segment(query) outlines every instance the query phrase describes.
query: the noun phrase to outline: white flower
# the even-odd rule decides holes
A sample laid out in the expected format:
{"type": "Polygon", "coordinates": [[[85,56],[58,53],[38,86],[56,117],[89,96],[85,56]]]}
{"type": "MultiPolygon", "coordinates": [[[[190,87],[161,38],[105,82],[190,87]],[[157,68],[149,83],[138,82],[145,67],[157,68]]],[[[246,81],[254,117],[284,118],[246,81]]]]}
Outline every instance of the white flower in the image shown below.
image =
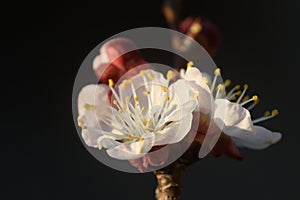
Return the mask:
{"type": "MultiPolygon", "coordinates": [[[[218,76],[220,76],[220,69],[215,69],[215,76],[210,85],[207,76],[204,78],[200,71],[196,68],[192,67],[192,63],[188,63],[188,67],[186,71],[181,71],[181,77],[188,81],[195,90],[200,94],[202,94],[198,100],[201,113],[204,108],[204,114],[208,111],[204,106],[209,106],[210,116],[212,116],[213,122],[221,129],[223,133],[231,137],[238,147],[244,147],[254,149],[263,149],[277,142],[281,139],[281,134],[277,132],[273,132],[255,124],[268,119],[272,118],[278,114],[278,110],[274,109],[271,113],[267,111],[263,117],[253,120],[252,119],[249,111],[258,103],[258,98],[255,94],[251,99],[245,95],[249,85],[244,85],[243,91],[239,91],[240,85],[236,86],[226,94],[225,88],[230,85],[230,81],[226,80],[224,85],[215,86],[218,76]],[[214,103],[212,103],[208,96],[214,96],[214,103]],[[245,105],[249,105],[246,110],[245,105]],[[203,83],[207,83],[206,87],[203,83]],[[196,83],[198,87],[194,87],[196,83]],[[235,100],[235,102],[230,102],[235,100]]],[[[198,155],[203,158],[203,152],[198,155]]]]}
{"type": "Polygon", "coordinates": [[[192,113],[196,106],[196,102],[193,97],[193,90],[185,80],[178,80],[171,84],[169,83],[173,76],[173,72],[169,71],[167,75],[167,79],[160,73],[150,70],[140,71],[140,73],[129,80],[124,80],[117,88],[113,88],[114,84],[110,78],[109,82],[109,86],[103,84],[97,85],[90,85],[83,88],[79,95],[78,102],[78,108],[79,114],[78,123],[82,128],[82,137],[87,145],[93,147],[106,148],[108,155],[114,158],[124,160],[128,160],[140,158],[150,151],[153,146],[164,145],[180,142],[187,134],[190,131],[192,122],[192,113]],[[109,91],[113,92],[111,105],[108,96],[109,91]]]}

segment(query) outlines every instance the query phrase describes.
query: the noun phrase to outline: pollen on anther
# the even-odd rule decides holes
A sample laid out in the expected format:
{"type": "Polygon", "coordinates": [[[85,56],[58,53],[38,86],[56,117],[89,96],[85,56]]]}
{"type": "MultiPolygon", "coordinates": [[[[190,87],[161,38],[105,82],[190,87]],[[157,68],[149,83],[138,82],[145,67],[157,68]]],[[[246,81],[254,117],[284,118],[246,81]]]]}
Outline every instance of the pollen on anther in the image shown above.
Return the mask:
{"type": "Polygon", "coordinates": [[[167,79],[172,79],[174,76],[174,72],[170,70],[167,72],[167,79]]]}
{"type": "Polygon", "coordinates": [[[113,101],[113,104],[117,105],[115,104],[117,104],[117,100],[115,98],[113,101]]]}
{"type": "Polygon", "coordinates": [[[270,111],[266,111],[264,114],[264,116],[270,116],[271,115],[270,111]]]}
{"type": "Polygon", "coordinates": [[[132,138],[134,137],[130,134],[126,135],[129,137],[127,138],[132,138]]]}
{"type": "Polygon", "coordinates": [[[137,102],[138,102],[139,98],[136,96],[135,98],[134,96],[134,101],[137,102]]]}
{"type": "Polygon", "coordinates": [[[163,86],[162,90],[164,91],[162,92],[167,92],[167,87],[165,86],[163,86]]]}
{"type": "Polygon", "coordinates": [[[225,80],[224,84],[226,87],[230,86],[231,82],[232,81],[228,79],[226,80],[225,80]]]}
{"type": "Polygon", "coordinates": [[[279,114],[279,111],[277,109],[273,109],[275,110],[272,110],[272,116],[275,116],[279,114]]]}
{"type": "Polygon", "coordinates": [[[126,108],[127,108],[125,104],[122,106],[122,110],[126,110],[126,108]]]}
{"type": "Polygon", "coordinates": [[[150,91],[148,90],[144,93],[147,95],[151,94],[150,93],[150,91]]]}
{"type": "Polygon", "coordinates": [[[123,86],[123,90],[124,89],[128,88],[128,84],[129,86],[128,81],[124,81],[122,85],[123,86]]]}
{"type": "Polygon", "coordinates": [[[139,72],[141,73],[140,74],[141,76],[145,76],[145,71],[143,70],[139,72]]]}
{"type": "Polygon", "coordinates": [[[170,97],[168,96],[166,96],[166,101],[169,101],[170,99],[170,97]]]}
{"type": "Polygon", "coordinates": [[[252,97],[253,101],[257,102],[259,99],[257,95],[255,95],[252,97]]]}
{"type": "Polygon", "coordinates": [[[235,88],[236,89],[240,89],[240,85],[236,85],[235,88]]]}
{"type": "Polygon", "coordinates": [[[101,144],[100,145],[99,143],[98,148],[100,151],[103,147],[103,145],[101,144]]]}
{"type": "Polygon", "coordinates": [[[205,83],[208,84],[209,82],[208,78],[206,77],[204,77],[202,78],[205,83]]]}
{"type": "Polygon", "coordinates": [[[138,139],[140,140],[138,141],[144,141],[144,138],[142,137],[138,139]]]}
{"type": "Polygon", "coordinates": [[[85,104],[84,103],[84,107],[88,112],[90,110],[95,111],[96,109],[95,105],[85,104]]]}
{"type": "Polygon", "coordinates": [[[141,109],[142,111],[146,110],[146,107],[144,105],[141,109]]]}
{"type": "Polygon", "coordinates": [[[190,60],[187,64],[187,68],[190,68],[194,66],[194,63],[191,61],[190,60]]]}
{"type": "Polygon", "coordinates": [[[224,85],[222,84],[218,84],[217,89],[220,90],[224,88],[224,85]]]}
{"type": "Polygon", "coordinates": [[[238,96],[242,94],[242,91],[238,91],[237,90],[236,95],[238,95],[238,96]]]}
{"type": "Polygon", "coordinates": [[[244,84],[243,88],[246,89],[248,89],[248,84],[244,84]]]}
{"type": "Polygon", "coordinates": [[[147,75],[150,80],[153,80],[154,78],[152,74],[150,73],[147,74],[147,75]]]}
{"type": "Polygon", "coordinates": [[[218,76],[221,74],[221,69],[219,68],[217,68],[214,73],[217,77],[218,76]]]}
{"type": "Polygon", "coordinates": [[[113,87],[114,85],[114,83],[112,79],[109,79],[108,81],[109,87],[113,87]]]}
{"type": "Polygon", "coordinates": [[[133,79],[130,79],[129,81],[132,85],[134,83],[133,79]]]}

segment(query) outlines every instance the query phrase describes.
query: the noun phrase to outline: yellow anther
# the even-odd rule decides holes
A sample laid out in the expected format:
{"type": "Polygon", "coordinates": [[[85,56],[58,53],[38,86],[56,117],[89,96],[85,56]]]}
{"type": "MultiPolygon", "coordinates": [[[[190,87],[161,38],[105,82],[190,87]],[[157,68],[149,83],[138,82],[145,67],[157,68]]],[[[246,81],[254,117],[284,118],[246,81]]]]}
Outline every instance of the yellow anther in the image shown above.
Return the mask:
{"type": "Polygon", "coordinates": [[[134,101],[137,102],[138,102],[139,98],[136,96],[135,98],[134,96],[134,101]]]}
{"type": "Polygon", "coordinates": [[[129,137],[127,138],[131,138],[129,139],[133,138],[133,135],[131,134],[126,135],[129,137]]]}
{"type": "Polygon", "coordinates": [[[235,88],[236,89],[240,89],[240,85],[236,85],[235,88]]]}
{"type": "Polygon", "coordinates": [[[236,94],[236,95],[240,96],[238,95],[241,95],[242,92],[241,91],[237,91],[236,94]]]}
{"type": "Polygon", "coordinates": [[[220,90],[224,88],[224,85],[222,84],[218,84],[217,89],[220,90]]]}
{"type": "Polygon", "coordinates": [[[209,81],[207,77],[203,77],[203,81],[207,84],[209,83],[209,81]]]}
{"type": "Polygon", "coordinates": [[[99,143],[98,148],[100,151],[103,147],[103,145],[101,144],[100,145],[99,143]]]}
{"type": "Polygon", "coordinates": [[[130,97],[128,96],[127,97],[126,95],[125,100],[127,104],[130,100],[130,97]]]}
{"type": "Polygon", "coordinates": [[[154,76],[150,73],[147,74],[147,75],[150,80],[153,80],[154,78],[154,76]]]}
{"type": "Polygon", "coordinates": [[[122,110],[126,110],[126,108],[127,108],[125,104],[122,106],[122,110]]]}
{"type": "Polygon", "coordinates": [[[279,111],[277,109],[273,109],[275,110],[272,110],[272,116],[275,116],[279,114],[279,111]]]}
{"type": "Polygon", "coordinates": [[[190,68],[194,66],[194,63],[191,61],[190,60],[187,64],[187,68],[190,68]]]}
{"type": "Polygon", "coordinates": [[[117,100],[115,98],[113,101],[113,104],[117,105],[115,104],[117,104],[117,100]]]}
{"type": "Polygon", "coordinates": [[[141,109],[142,111],[146,110],[146,107],[144,105],[141,109]]]}
{"type": "Polygon", "coordinates": [[[151,94],[149,93],[151,92],[147,90],[145,93],[147,95],[151,94]]]}
{"type": "Polygon", "coordinates": [[[82,119],[78,119],[77,122],[78,122],[78,126],[80,126],[80,127],[84,125],[84,121],[82,119]]]}
{"type": "Polygon", "coordinates": [[[197,93],[193,93],[192,96],[192,98],[197,98],[197,93]]]}
{"type": "Polygon", "coordinates": [[[190,28],[189,31],[194,34],[196,34],[200,33],[200,32],[202,29],[202,27],[200,23],[198,22],[194,22],[190,28]]]}
{"type": "Polygon", "coordinates": [[[164,91],[162,92],[167,92],[167,87],[165,86],[163,86],[162,90],[164,91]]]}
{"type": "Polygon", "coordinates": [[[255,95],[252,97],[253,101],[258,102],[259,99],[257,95],[255,95]]]}
{"type": "Polygon", "coordinates": [[[244,84],[243,88],[246,89],[248,89],[248,84],[244,84]]]}
{"type": "Polygon", "coordinates": [[[170,97],[168,96],[166,96],[166,101],[169,101],[170,99],[170,97]]]}
{"type": "Polygon", "coordinates": [[[130,79],[129,81],[132,85],[134,83],[133,79],[130,79]]]}
{"type": "Polygon", "coordinates": [[[270,111],[266,111],[264,114],[264,116],[270,116],[271,115],[270,111]]]}
{"type": "Polygon", "coordinates": [[[112,79],[109,79],[108,81],[109,87],[113,87],[114,85],[114,83],[112,79]]]}
{"type": "Polygon", "coordinates": [[[140,139],[139,137],[139,140],[140,142],[145,140],[144,139],[142,136],[140,139]]]}
{"type": "Polygon", "coordinates": [[[167,72],[167,79],[172,79],[174,76],[174,72],[170,70],[167,72]]]}
{"type": "Polygon", "coordinates": [[[150,121],[148,120],[144,120],[143,122],[144,126],[149,127],[150,123],[150,121]]]}
{"type": "Polygon", "coordinates": [[[234,96],[230,99],[234,101],[238,99],[236,98],[238,97],[234,96]]]}
{"type": "Polygon", "coordinates": [[[128,85],[128,81],[124,81],[122,85],[124,89],[128,88],[129,84],[128,85]]]}
{"type": "Polygon", "coordinates": [[[96,109],[95,105],[88,104],[84,104],[84,108],[88,111],[90,110],[95,111],[96,109]]]}
{"type": "Polygon", "coordinates": [[[221,69],[219,68],[217,68],[214,73],[216,76],[222,75],[221,74],[221,69]]]}
{"type": "Polygon", "coordinates": [[[226,87],[230,86],[231,82],[232,81],[228,79],[227,80],[226,79],[224,83],[226,87]]]}
{"type": "Polygon", "coordinates": [[[248,100],[249,100],[250,97],[247,95],[242,99],[242,102],[244,102],[248,100]]]}
{"type": "Polygon", "coordinates": [[[118,112],[121,116],[122,113],[122,110],[118,110],[118,112]]]}
{"type": "Polygon", "coordinates": [[[141,73],[140,74],[141,76],[145,76],[145,71],[143,70],[139,72],[141,73]]]}

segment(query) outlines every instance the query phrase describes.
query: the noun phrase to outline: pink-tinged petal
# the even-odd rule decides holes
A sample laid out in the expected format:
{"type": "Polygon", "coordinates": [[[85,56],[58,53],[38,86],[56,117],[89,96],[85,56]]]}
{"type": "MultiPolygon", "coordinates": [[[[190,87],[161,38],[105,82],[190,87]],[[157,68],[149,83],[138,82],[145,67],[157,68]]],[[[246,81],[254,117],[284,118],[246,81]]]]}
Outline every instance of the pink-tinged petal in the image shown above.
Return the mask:
{"type": "Polygon", "coordinates": [[[141,173],[145,173],[146,172],[148,167],[151,166],[158,167],[164,165],[166,162],[168,160],[170,151],[169,146],[164,146],[162,147],[158,146],[154,146],[151,150],[151,151],[141,158],[136,159],[132,160],[129,160],[132,166],[136,167],[141,173]]]}
{"type": "Polygon", "coordinates": [[[147,63],[142,57],[135,44],[131,40],[124,38],[117,38],[109,41],[102,46],[100,50],[100,54],[94,59],[93,66],[96,75],[102,83],[107,83],[107,79],[113,79],[116,83],[120,79],[125,72],[133,68],[147,63]]]}
{"type": "Polygon", "coordinates": [[[225,154],[232,158],[239,160],[243,159],[243,157],[240,153],[238,149],[230,137],[225,135],[226,134],[222,134],[219,140],[216,144],[211,153],[213,156],[218,157],[224,154],[225,154]]]}
{"type": "Polygon", "coordinates": [[[180,23],[179,30],[189,36],[195,40],[201,45],[202,45],[207,52],[211,55],[215,55],[221,43],[221,36],[220,32],[217,27],[208,20],[202,17],[189,17],[185,19],[180,23]]]}

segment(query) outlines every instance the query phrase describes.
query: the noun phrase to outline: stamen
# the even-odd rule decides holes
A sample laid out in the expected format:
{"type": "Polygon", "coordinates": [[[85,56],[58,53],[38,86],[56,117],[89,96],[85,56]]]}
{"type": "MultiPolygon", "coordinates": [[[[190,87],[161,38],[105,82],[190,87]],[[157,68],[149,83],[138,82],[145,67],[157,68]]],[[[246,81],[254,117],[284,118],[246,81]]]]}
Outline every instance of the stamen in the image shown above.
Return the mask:
{"type": "Polygon", "coordinates": [[[196,34],[200,33],[200,32],[202,29],[202,27],[200,23],[198,22],[194,22],[191,26],[189,30],[192,34],[196,35],[196,34]]]}
{"type": "Polygon", "coordinates": [[[170,79],[168,80],[173,79],[174,75],[174,72],[170,70],[167,72],[167,79],[170,79]]]}
{"type": "Polygon", "coordinates": [[[78,119],[77,122],[78,122],[78,126],[82,128],[82,129],[86,129],[88,127],[83,123],[85,122],[81,119],[78,119]]]}
{"type": "Polygon", "coordinates": [[[241,106],[243,106],[253,101],[256,102],[258,102],[258,98],[259,99],[257,95],[254,95],[252,98],[245,101],[241,103],[241,106]]]}
{"type": "Polygon", "coordinates": [[[123,112],[125,109],[126,111],[127,106],[124,104],[122,107],[123,112]]]}
{"type": "Polygon", "coordinates": [[[98,148],[100,151],[103,147],[103,145],[101,144],[100,145],[99,143],[98,148]]]}
{"type": "Polygon", "coordinates": [[[231,89],[228,93],[226,97],[226,99],[229,99],[236,90],[240,89],[240,85],[237,85],[231,89]]]}
{"type": "Polygon", "coordinates": [[[243,97],[245,98],[242,99],[242,103],[248,100],[249,100],[250,97],[247,95],[243,97]]]}
{"type": "Polygon", "coordinates": [[[130,99],[129,95],[128,97],[127,95],[125,98],[126,103],[129,103],[130,99]]]}
{"type": "Polygon", "coordinates": [[[147,76],[150,80],[153,80],[154,78],[154,76],[150,73],[148,73],[147,76]]]}
{"type": "Polygon", "coordinates": [[[191,61],[190,60],[187,64],[187,68],[190,68],[194,66],[194,63],[191,61]]]}
{"type": "Polygon", "coordinates": [[[167,87],[165,86],[163,86],[162,90],[164,91],[162,92],[167,92],[167,87]]]}
{"type": "Polygon", "coordinates": [[[145,71],[143,70],[139,72],[141,73],[140,74],[141,76],[145,76],[145,71]]]}
{"type": "Polygon", "coordinates": [[[150,93],[150,91],[148,90],[144,93],[147,95],[151,94],[150,93]]]}
{"type": "Polygon", "coordinates": [[[204,77],[202,78],[205,83],[208,84],[209,82],[208,78],[206,77],[204,77]]]}
{"type": "Polygon", "coordinates": [[[225,86],[222,84],[218,84],[217,89],[216,96],[215,94],[215,99],[218,99],[220,96],[220,92],[222,92],[220,91],[225,92],[224,88],[225,90],[225,86]]]}
{"type": "Polygon", "coordinates": [[[136,95],[136,97],[134,97],[134,101],[137,102],[139,101],[139,99],[136,95]]]}
{"type": "Polygon", "coordinates": [[[124,89],[128,88],[129,84],[127,80],[125,80],[122,85],[123,86],[123,90],[124,89]]]}
{"type": "Polygon", "coordinates": [[[141,109],[142,111],[146,110],[146,107],[144,105],[141,109]]]}
{"type": "Polygon", "coordinates": [[[170,97],[168,96],[166,96],[166,101],[169,101],[170,99],[170,97]]]}
{"type": "MultiPolygon", "coordinates": [[[[231,100],[235,101],[237,98],[237,96],[241,95],[242,92],[240,91],[236,91],[238,92],[234,92],[231,96],[226,99],[231,100]]],[[[227,94],[227,96],[228,96],[228,95],[227,94]]]]}
{"type": "Polygon", "coordinates": [[[94,111],[96,110],[96,109],[95,105],[87,104],[88,103],[84,104],[84,108],[88,111],[91,111],[89,110],[94,111]]]}
{"type": "Polygon", "coordinates": [[[273,109],[271,113],[268,111],[265,112],[264,116],[257,119],[253,120],[253,124],[268,120],[269,119],[273,118],[279,114],[279,111],[277,109],[273,109]]]}
{"type": "Polygon", "coordinates": [[[244,89],[242,93],[238,99],[236,103],[240,103],[240,102],[244,96],[248,88],[248,85],[246,84],[245,83],[243,87],[244,89]]]}
{"type": "Polygon", "coordinates": [[[230,86],[231,82],[231,80],[230,79],[226,79],[224,83],[225,87],[226,87],[230,86]]]}
{"type": "Polygon", "coordinates": [[[108,81],[109,87],[113,87],[114,85],[114,83],[112,79],[109,79],[108,81]]]}
{"type": "Polygon", "coordinates": [[[145,140],[144,139],[142,136],[140,139],[139,137],[139,140],[140,142],[145,140]]]}
{"type": "Polygon", "coordinates": [[[113,101],[113,104],[117,105],[115,104],[117,104],[117,100],[115,98],[113,101]]]}
{"type": "Polygon", "coordinates": [[[211,91],[213,92],[215,88],[216,80],[217,82],[217,77],[220,76],[221,72],[220,68],[217,68],[214,73],[215,74],[211,87],[211,91]]]}

